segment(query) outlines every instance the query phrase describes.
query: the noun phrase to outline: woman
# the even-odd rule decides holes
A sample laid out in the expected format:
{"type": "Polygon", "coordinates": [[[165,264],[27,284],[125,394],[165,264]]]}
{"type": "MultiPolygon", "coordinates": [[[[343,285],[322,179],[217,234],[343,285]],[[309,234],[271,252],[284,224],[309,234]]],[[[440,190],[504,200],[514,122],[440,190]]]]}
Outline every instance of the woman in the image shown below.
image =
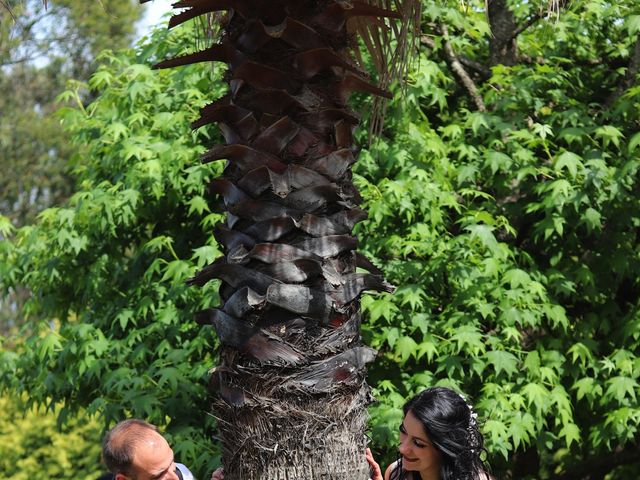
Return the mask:
{"type": "MultiPolygon", "coordinates": [[[[384,480],[489,480],[491,477],[486,473],[484,463],[480,456],[484,449],[482,436],[479,431],[474,411],[461,395],[448,388],[434,387],[425,390],[408,401],[403,408],[404,417],[400,430],[399,458],[385,470],[384,480]]],[[[373,480],[383,480],[380,467],[373,458],[371,453],[367,448],[367,458],[372,468],[373,480]]]]}

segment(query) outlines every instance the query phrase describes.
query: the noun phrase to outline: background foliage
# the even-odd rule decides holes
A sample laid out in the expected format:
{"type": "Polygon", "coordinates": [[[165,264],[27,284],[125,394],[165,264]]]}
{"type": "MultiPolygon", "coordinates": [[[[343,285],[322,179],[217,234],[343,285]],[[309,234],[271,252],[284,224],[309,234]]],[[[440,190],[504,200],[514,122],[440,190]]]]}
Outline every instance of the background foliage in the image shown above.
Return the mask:
{"type": "Polygon", "coordinates": [[[0,109],[3,113],[0,123],[0,160],[4,173],[0,180],[0,209],[17,225],[22,225],[42,209],[59,202],[69,194],[72,186],[67,167],[68,160],[73,151],[68,144],[69,140],[54,114],[61,105],[54,100],[64,90],[67,79],[87,80],[95,68],[95,61],[99,52],[106,47],[116,49],[128,46],[132,39],[135,23],[141,11],[134,1],[112,1],[90,2],[75,0],[55,0],[49,2],[46,10],[41,0],[4,1],[0,11],[0,83],[0,109]]]}
{"type": "MultiPolygon", "coordinates": [[[[372,407],[372,446],[381,459],[392,461],[403,399],[429,385],[444,384],[464,390],[480,412],[493,472],[500,478],[630,479],[640,474],[640,407],[640,340],[638,231],[640,220],[638,173],[640,142],[638,66],[640,62],[640,11],[634,1],[611,2],[574,1],[546,19],[547,2],[505,2],[523,29],[517,34],[517,62],[491,67],[491,32],[482,3],[437,2],[425,4],[419,60],[411,72],[405,96],[388,107],[385,131],[361,154],[356,177],[371,217],[358,230],[362,248],[398,287],[395,294],[365,298],[365,340],[381,352],[370,373],[379,403],[372,407]],[[461,63],[480,100],[456,72],[461,63]]],[[[215,344],[212,332],[193,323],[192,312],[216,301],[215,287],[193,291],[184,287],[184,279],[219,253],[208,233],[219,216],[205,198],[204,183],[220,166],[203,167],[195,160],[203,145],[216,141],[209,131],[188,132],[188,122],[197,115],[187,107],[211,97],[212,71],[197,67],[152,73],[149,63],[186,49],[194,40],[185,32],[169,35],[157,32],[136,51],[106,52],[88,85],[77,82],[62,98],[75,106],[63,110],[60,117],[79,149],[73,160],[76,192],[66,204],[44,211],[33,225],[14,230],[7,218],[1,224],[0,279],[5,290],[25,286],[33,293],[25,308],[31,334],[5,340],[0,372],[3,387],[29,395],[29,404],[59,405],[63,420],[84,408],[111,423],[125,415],[142,416],[168,429],[178,457],[206,479],[216,461],[212,419],[207,417],[206,373],[215,344]],[[87,88],[95,102],[85,105],[87,88]]],[[[367,112],[368,102],[353,106],[367,112]]]]}
{"type": "MultiPolygon", "coordinates": [[[[422,57],[411,78],[406,99],[390,108],[385,135],[357,166],[371,219],[360,231],[366,247],[399,287],[394,296],[371,298],[365,303],[367,339],[381,352],[374,376],[380,404],[373,408],[373,438],[394,438],[399,408],[405,397],[433,384],[452,385],[468,393],[480,412],[493,467],[500,476],[523,478],[623,478],[639,474],[640,368],[638,290],[639,155],[638,82],[621,91],[625,70],[615,66],[638,59],[638,7],[634,2],[573,2],[549,22],[541,19],[518,36],[519,62],[512,66],[495,65],[486,76],[470,69],[488,112],[480,112],[453,73],[438,26],[447,23],[456,55],[486,66],[488,29],[484,12],[439,5],[427,5],[422,57]],[[616,469],[618,464],[633,464],[632,469],[616,469]]],[[[534,5],[518,3],[516,18],[523,25],[537,13],[534,5]]]]}
{"type": "Polygon", "coordinates": [[[9,290],[21,284],[33,293],[22,311],[29,320],[19,340],[9,339],[14,348],[4,350],[0,370],[6,388],[28,395],[28,403],[58,408],[62,421],[84,411],[90,415],[99,413],[106,425],[129,416],[141,417],[167,429],[177,457],[209,474],[215,464],[206,391],[206,371],[211,366],[212,332],[193,323],[193,312],[215,302],[218,290],[211,287],[202,292],[187,288],[183,281],[215,257],[218,251],[206,234],[221,215],[211,212],[202,196],[207,181],[217,166],[202,166],[196,161],[208,132],[190,133],[189,119],[195,117],[195,110],[184,110],[185,106],[203,104],[204,91],[210,89],[212,72],[205,69],[185,69],[155,74],[148,65],[167,55],[167,51],[178,52],[193,44],[193,32],[171,36],[159,32],[138,51],[103,52],[98,69],[87,84],[75,81],[60,99],[70,105],[59,112],[62,123],[75,140],[74,173],[77,179],[76,192],[64,205],[40,212],[37,223],[14,231],[8,218],[3,218],[3,234],[14,239],[1,241],[3,286],[9,290]],[[87,107],[82,101],[87,89],[99,96],[87,107]]]}
{"type": "Polygon", "coordinates": [[[100,465],[100,444],[95,439],[100,437],[101,429],[95,419],[84,416],[69,421],[61,431],[58,427],[54,414],[48,414],[41,409],[29,410],[22,401],[7,397],[0,397],[0,408],[3,413],[0,417],[0,471],[3,477],[18,480],[28,480],[42,478],[76,478],[82,480],[95,480],[103,470],[100,465]]]}
{"type": "MultiPolygon", "coordinates": [[[[73,192],[73,184],[69,161],[75,150],[55,113],[62,105],[55,99],[66,87],[66,81],[71,77],[85,82],[94,70],[97,55],[105,47],[122,48],[130,44],[141,10],[134,1],[107,0],[98,2],[88,2],[80,0],[51,0],[45,10],[42,0],[8,0],[0,4],[0,127],[0,166],[3,172],[0,176],[0,213],[9,218],[14,226],[21,226],[32,221],[39,212],[51,205],[59,204],[73,192]]],[[[22,316],[18,314],[28,293],[19,287],[0,302],[0,335],[20,324],[22,316]]],[[[83,91],[83,102],[88,102],[92,97],[83,91]]]]}

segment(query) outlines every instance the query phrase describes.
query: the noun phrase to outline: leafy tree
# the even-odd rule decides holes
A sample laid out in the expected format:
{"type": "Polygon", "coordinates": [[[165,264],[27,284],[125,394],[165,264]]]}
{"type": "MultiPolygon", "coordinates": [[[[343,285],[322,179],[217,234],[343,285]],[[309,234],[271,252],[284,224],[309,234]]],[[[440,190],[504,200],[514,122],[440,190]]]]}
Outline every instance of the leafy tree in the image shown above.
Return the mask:
{"type": "Polygon", "coordinates": [[[75,140],[76,192],[65,205],[42,211],[36,224],[15,231],[6,217],[2,223],[5,240],[0,242],[2,284],[5,291],[20,284],[33,292],[22,311],[30,319],[24,340],[6,340],[14,345],[0,356],[0,377],[5,388],[25,393],[28,404],[57,408],[62,422],[85,410],[90,415],[98,413],[106,425],[130,416],[142,417],[166,429],[178,458],[191,466],[201,479],[210,474],[217,458],[210,438],[213,421],[207,414],[206,373],[211,364],[212,332],[193,323],[193,309],[206,307],[218,298],[214,288],[203,293],[187,288],[183,281],[218,254],[218,248],[205,232],[220,218],[203,199],[206,181],[218,167],[194,165],[207,132],[189,133],[188,121],[204,102],[204,89],[209,89],[211,72],[203,68],[156,74],[147,66],[170,51],[180,53],[193,43],[193,31],[171,36],[159,31],[137,50],[107,51],[99,58],[100,66],[87,85],[76,81],[60,99],[71,106],[60,111],[61,122],[75,140]],[[87,88],[98,98],[86,108],[81,99],[87,88]]]}
{"type": "Polygon", "coordinates": [[[375,443],[388,442],[391,460],[399,407],[406,396],[433,384],[453,385],[468,393],[479,408],[494,468],[500,478],[614,479],[636,477],[640,471],[640,412],[637,399],[640,392],[638,246],[638,147],[640,143],[638,63],[640,59],[638,3],[589,1],[557,2],[561,10],[547,21],[536,3],[492,1],[486,13],[477,4],[462,9],[457,1],[426,5],[420,64],[412,75],[406,102],[391,107],[384,134],[356,168],[357,180],[371,217],[357,232],[392,282],[399,286],[396,294],[365,300],[365,339],[380,352],[374,371],[379,402],[372,410],[375,443]]]}
{"type": "MultiPolygon", "coordinates": [[[[404,101],[389,105],[385,127],[371,149],[362,152],[354,175],[370,217],[357,228],[362,248],[398,287],[394,294],[363,298],[363,339],[380,352],[369,373],[378,402],[371,408],[373,445],[391,461],[404,398],[426,386],[445,383],[462,389],[478,407],[493,468],[499,478],[627,479],[638,476],[639,412],[638,201],[638,13],[635,2],[550,2],[561,11],[545,20],[547,4],[490,1],[488,13],[480,3],[444,2],[424,5],[420,60],[412,70],[404,101]]],[[[64,111],[65,122],[84,146],[77,193],[66,207],[45,212],[37,224],[15,232],[13,240],[0,243],[3,284],[24,283],[36,292],[26,311],[48,319],[17,354],[2,354],[3,384],[29,392],[32,403],[63,402],[67,413],[85,404],[111,421],[130,413],[169,427],[180,458],[197,465],[201,477],[211,472],[211,424],[201,422],[208,402],[202,380],[215,340],[191,321],[191,311],[218,304],[214,286],[207,285],[203,296],[182,283],[221,253],[207,233],[220,218],[203,185],[221,167],[193,166],[202,141],[215,143],[214,134],[202,129],[189,136],[184,126],[211,95],[211,81],[205,69],[190,67],[155,76],[143,65],[185,50],[191,39],[157,34],[136,53],[109,54],[91,83],[98,97],[93,106],[64,111]]],[[[221,393],[233,400],[237,391],[226,389],[221,393]]],[[[372,106],[359,98],[363,112],[372,106]]]]}
{"type": "Polygon", "coordinates": [[[0,211],[17,225],[22,225],[45,207],[58,203],[70,193],[71,184],[65,163],[71,154],[67,145],[68,141],[53,114],[60,106],[54,99],[64,90],[67,79],[86,80],[93,71],[95,57],[104,48],[122,48],[130,43],[140,11],[132,2],[89,2],[73,0],[50,1],[46,10],[40,1],[33,0],[25,2],[7,2],[6,8],[0,8],[0,80],[1,91],[0,106],[4,116],[0,125],[1,165],[5,173],[0,181],[0,211]]]}
{"type": "MultiPolygon", "coordinates": [[[[64,90],[67,79],[87,80],[94,68],[96,55],[104,48],[121,48],[129,45],[141,9],[131,1],[113,1],[89,2],[77,0],[61,0],[48,2],[47,10],[39,0],[7,1],[0,4],[0,109],[0,167],[3,173],[0,177],[0,213],[10,219],[15,226],[21,226],[33,220],[36,215],[46,207],[60,203],[71,194],[73,185],[68,160],[75,151],[54,112],[62,106],[55,99],[64,90]]],[[[30,292],[20,288],[0,305],[0,333],[6,333],[22,323],[19,312],[30,292]]],[[[89,100],[83,92],[82,100],[85,104],[89,100]]]]}

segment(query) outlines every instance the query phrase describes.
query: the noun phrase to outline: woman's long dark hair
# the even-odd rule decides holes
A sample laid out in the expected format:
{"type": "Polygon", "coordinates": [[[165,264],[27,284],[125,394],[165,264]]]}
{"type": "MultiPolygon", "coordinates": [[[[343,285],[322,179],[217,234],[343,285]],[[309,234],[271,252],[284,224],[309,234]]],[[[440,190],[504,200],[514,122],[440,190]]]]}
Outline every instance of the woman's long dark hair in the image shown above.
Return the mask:
{"type": "MultiPolygon", "coordinates": [[[[441,458],[441,465],[440,470],[441,480],[477,480],[482,478],[486,468],[481,456],[485,450],[482,436],[479,430],[475,414],[471,407],[461,395],[451,389],[440,387],[433,387],[423,391],[408,401],[403,407],[404,415],[410,412],[420,421],[430,441],[440,454],[441,458]]],[[[402,458],[400,455],[396,467],[391,475],[391,480],[405,480],[418,478],[403,470],[402,465],[402,458]]]]}

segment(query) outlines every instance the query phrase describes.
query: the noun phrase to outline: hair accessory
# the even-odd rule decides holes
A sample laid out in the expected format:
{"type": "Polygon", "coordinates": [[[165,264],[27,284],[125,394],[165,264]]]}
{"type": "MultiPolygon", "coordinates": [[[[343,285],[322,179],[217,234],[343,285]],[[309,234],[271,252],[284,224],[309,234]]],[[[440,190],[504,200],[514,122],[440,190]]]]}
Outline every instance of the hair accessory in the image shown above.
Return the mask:
{"type": "Polygon", "coordinates": [[[469,422],[467,429],[472,446],[471,453],[475,453],[476,451],[475,447],[477,437],[478,427],[477,420],[478,416],[472,406],[461,393],[458,393],[459,396],[464,402],[468,408],[470,413],[469,422]]]}

